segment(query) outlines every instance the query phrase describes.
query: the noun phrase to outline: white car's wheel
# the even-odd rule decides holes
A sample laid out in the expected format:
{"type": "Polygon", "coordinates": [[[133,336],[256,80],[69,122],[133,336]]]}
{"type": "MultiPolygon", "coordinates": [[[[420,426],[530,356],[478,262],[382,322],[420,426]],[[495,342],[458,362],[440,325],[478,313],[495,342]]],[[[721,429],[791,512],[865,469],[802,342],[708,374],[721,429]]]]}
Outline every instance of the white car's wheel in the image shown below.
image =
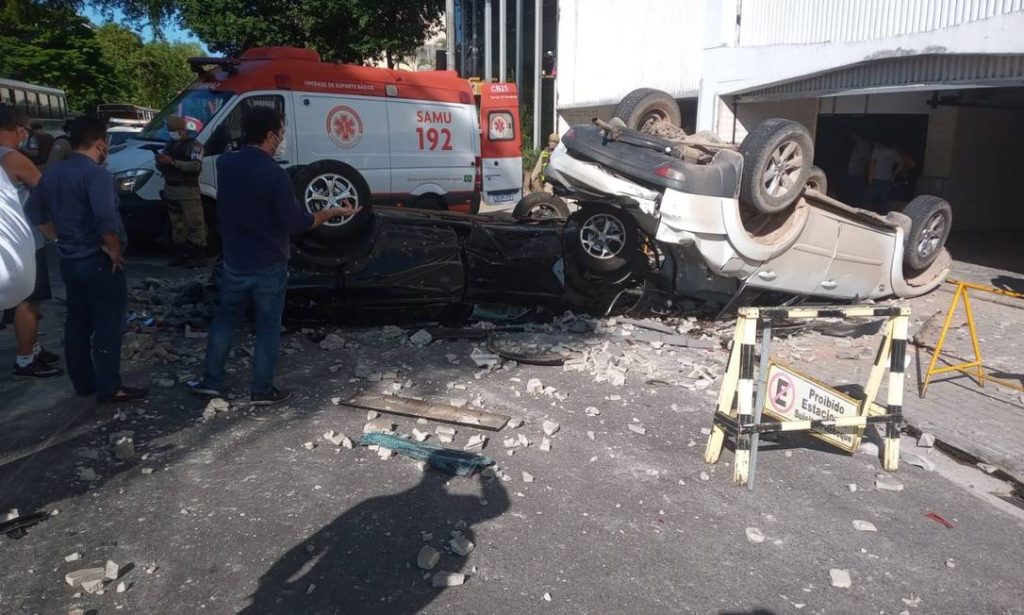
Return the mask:
{"type": "Polygon", "coordinates": [[[905,206],[903,213],[911,219],[911,228],[905,239],[904,264],[913,271],[922,271],[928,268],[937,258],[944,247],[952,226],[952,210],[950,204],[942,198],[929,195],[922,195],[916,197],[905,206]]]}
{"type": "Polygon", "coordinates": [[[787,119],[771,118],[760,123],[747,135],[740,147],[740,151],[744,158],[744,165],[740,191],[740,200],[762,213],[772,214],[783,211],[794,203],[802,193],[810,172],[813,159],[813,143],[809,131],[799,123],[787,119]]]}
{"type": "Polygon", "coordinates": [[[637,224],[631,215],[614,206],[597,203],[586,203],[581,205],[581,209],[568,218],[577,228],[572,245],[572,251],[582,266],[589,271],[602,274],[620,271],[631,264],[638,254],[637,224]]]}

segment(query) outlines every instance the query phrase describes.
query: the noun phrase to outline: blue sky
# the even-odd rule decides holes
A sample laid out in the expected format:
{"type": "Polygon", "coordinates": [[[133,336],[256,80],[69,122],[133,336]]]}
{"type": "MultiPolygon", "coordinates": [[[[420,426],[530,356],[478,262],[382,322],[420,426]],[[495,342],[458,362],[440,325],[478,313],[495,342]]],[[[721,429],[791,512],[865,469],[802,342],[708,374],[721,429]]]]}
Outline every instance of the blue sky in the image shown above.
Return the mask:
{"type": "MultiPolygon", "coordinates": [[[[187,30],[182,29],[175,24],[166,24],[163,28],[163,32],[166,39],[172,42],[192,42],[200,45],[204,47],[201,42],[194,34],[187,30]]],[[[100,12],[93,7],[89,6],[84,9],[83,15],[95,24],[99,25],[108,21],[100,12]]],[[[153,34],[150,28],[146,27],[139,34],[147,41],[152,40],[153,34]]],[[[119,12],[115,17],[114,21],[120,23],[124,22],[119,12]]]]}

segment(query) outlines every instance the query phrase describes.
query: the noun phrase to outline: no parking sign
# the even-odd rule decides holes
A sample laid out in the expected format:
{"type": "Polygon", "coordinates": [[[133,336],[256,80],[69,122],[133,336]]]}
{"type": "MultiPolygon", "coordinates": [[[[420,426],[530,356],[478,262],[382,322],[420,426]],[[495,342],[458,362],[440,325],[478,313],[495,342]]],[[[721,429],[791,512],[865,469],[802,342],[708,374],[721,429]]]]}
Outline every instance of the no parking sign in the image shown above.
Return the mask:
{"type": "MultiPolygon", "coordinates": [[[[769,366],[764,408],[766,414],[780,421],[828,421],[843,417],[854,417],[859,415],[860,402],[816,380],[801,374],[791,368],[772,361],[769,366]]],[[[864,427],[824,425],[810,430],[810,434],[832,445],[851,453],[858,448],[864,427]]]]}

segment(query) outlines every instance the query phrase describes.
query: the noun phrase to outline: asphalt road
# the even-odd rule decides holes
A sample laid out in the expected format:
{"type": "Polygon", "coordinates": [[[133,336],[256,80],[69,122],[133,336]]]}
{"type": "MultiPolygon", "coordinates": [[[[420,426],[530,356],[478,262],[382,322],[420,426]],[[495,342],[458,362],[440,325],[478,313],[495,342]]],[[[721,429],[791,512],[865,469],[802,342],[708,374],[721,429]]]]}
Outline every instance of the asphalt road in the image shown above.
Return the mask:
{"type": "MultiPolygon", "coordinates": [[[[1024,513],[990,494],[1005,492],[1007,486],[931,451],[916,449],[938,465],[933,473],[904,464],[895,476],[906,488],[899,493],[875,489],[879,460],[864,454],[849,456],[797,435],[763,445],[754,492],[732,485],[731,451],[712,467],[702,457],[718,382],[704,391],[663,384],[692,370],[684,362],[720,369],[725,351],[628,347],[617,328],[575,337],[578,344],[608,344],[613,355],[633,354],[623,387],[595,381],[592,374],[525,365],[481,373],[469,362],[470,342],[436,342],[424,348],[382,339],[380,329],[339,331],[354,347],[327,352],[299,333],[286,335],[279,382],[296,393],[284,406],[256,409],[237,404],[211,421],[200,421],[203,405],[180,386],[155,387],[149,401],[115,411],[73,399],[66,381],[4,384],[0,430],[0,511],[60,510],[18,540],[0,540],[0,613],[64,613],[76,606],[99,613],[904,613],[1024,613],[1024,513]],[[364,448],[338,449],[320,437],[328,429],[359,437],[367,413],[332,404],[330,398],[385,386],[355,374],[397,368],[404,395],[478,400],[486,409],[524,419],[524,426],[495,433],[459,426],[453,446],[461,447],[473,433],[490,436],[485,449],[511,481],[450,477],[398,456],[386,461],[364,448]],[[476,547],[465,559],[444,551],[437,569],[467,574],[462,586],[435,589],[415,562],[424,543],[443,550],[460,520],[476,547]],[[64,574],[111,560],[131,568],[99,596],[66,585],[64,574]],[[112,459],[109,434],[132,429],[137,457],[124,463],[112,459]],[[568,398],[526,393],[529,378],[538,378],[568,398]],[[539,449],[545,419],[561,424],[548,452],[539,449]],[[523,433],[532,443],[509,456],[502,440],[523,433]],[[829,570],[849,570],[852,587],[831,587],[829,570]],[[855,531],[852,520],[871,521],[878,532],[855,531]],[[81,467],[93,468],[99,480],[79,480],[81,467]],[[748,541],[746,528],[758,528],[766,540],[748,541]],[[949,529],[925,515],[934,512],[954,525],[949,529]],[[628,430],[630,422],[644,426],[646,436],[628,430]],[[69,563],[63,558],[77,551],[82,559],[69,563]]],[[[185,376],[194,365],[126,365],[135,381],[185,376]]],[[[243,395],[249,372],[242,352],[232,362],[234,393],[243,395]]],[[[185,358],[201,356],[202,342],[177,335],[173,345],[185,358]]],[[[400,433],[435,428],[394,416],[400,433]]],[[[55,317],[48,320],[49,340],[57,336],[55,317]]],[[[5,349],[10,329],[0,334],[5,349]]]]}

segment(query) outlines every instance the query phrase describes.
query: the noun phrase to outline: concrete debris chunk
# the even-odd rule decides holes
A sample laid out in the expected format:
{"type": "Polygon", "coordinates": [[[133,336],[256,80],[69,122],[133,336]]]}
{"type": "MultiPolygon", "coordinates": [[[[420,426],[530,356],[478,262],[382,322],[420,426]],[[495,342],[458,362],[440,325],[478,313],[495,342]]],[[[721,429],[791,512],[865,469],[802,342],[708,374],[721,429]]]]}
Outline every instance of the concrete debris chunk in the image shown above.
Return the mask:
{"type": "Polygon", "coordinates": [[[647,431],[643,426],[631,423],[626,427],[631,431],[640,435],[646,435],[647,431]]]}
{"type": "Polygon", "coordinates": [[[935,444],[935,437],[932,433],[923,432],[918,439],[917,444],[918,447],[927,448],[933,448],[935,444]]]}
{"type": "Polygon", "coordinates": [[[310,441],[306,441],[308,442],[304,442],[302,446],[306,449],[311,451],[315,449],[317,445],[315,444],[317,443],[310,441]]]}
{"type": "Polygon", "coordinates": [[[391,433],[395,430],[396,426],[390,419],[383,418],[379,418],[364,424],[363,433],[391,433]]]}
{"type": "Polygon", "coordinates": [[[526,389],[527,393],[534,394],[541,394],[544,390],[544,386],[540,380],[536,378],[532,378],[527,382],[526,389]]]}
{"type": "Polygon", "coordinates": [[[902,460],[907,464],[922,468],[926,471],[930,472],[935,470],[935,464],[930,460],[918,454],[907,452],[901,454],[902,460]]]}
{"type": "Polygon", "coordinates": [[[99,479],[98,475],[92,468],[86,467],[79,467],[78,470],[78,475],[79,479],[86,481],[95,481],[99,479]]]}
{"type": "Polygon", "coordinates": [[[945,563],[946,567],[951,568],[955,568],[956,564],[955,565],[955,560],[951,558],[945,560],[945,563]]]}
{"type": "Polygon", "coordinates": [[[898,492],[904,490],[904,485],[900,482],[888,476],[883,475],[881,476],[877,476],[875,480],[875,485],[877,489],[887,491],[898,492]]]}
{"type": "Polygon", "coordinates": [[[517,446],[517,439],[510,437],[503,440],[503,444],[505,448],[513,448],[517,446]]]}
{"type": "Polygon", "coordinates": [[[470,358],[478,368],[489,368],[497,366],[500,362],[500,357],[496,354],[482,351],[479,349],[475,349],[470,353],[470,358]]]}
{"type": "Polygon", "coordinates": [[[467,443],[464,447],[464,450],[469,451],[478,451],[483,449],[488,439],[486,435],[478,434],[470,437],[467,443]]]}
{"type": "Polygon", "coordinates": [[[547,437],[543,437],[541,441],[539,448],[541,451],[548,452],[551,450],[551,441],[547,437]]]}
{"type": "Polygon", "coordinates": [[[858,453],[863,454],[874,457],[878,457],[879,451],[878,447],[875,443],[871,442],[862,442],[859,447],[857,451],[858,453]]]}
{"type": "Polygon", "coordinates": [[[702,481],[706,481],[710,480],[710,477],[706,472],[702,471],[699,475],[699,479],[702,481]]]}
{"type": "Polygon", "coordinates": [[[427,432],[423,432],[416,428],[413,428],[412,432],[412,436],[415,441],[419,442],[423,442],[429,438],[430,434],[427,432]]]}
{"type": "Polygon", "coordinates": [[[765,542],[765,537],[763,533],[759,528],[755,527],[747,527],[745,530],[746,538],[752,543],[759,544],[765,542]]]}
{"type": "Polygon", "coordinates": [[[594,431],[587,431],[586,434],[588,438],[592,441],[596,440],[596,435],[594,431]]]}
{"type": "Polygon", "coordinates": [[[595,407],[591,406],[590,406],[585,409],[585,414],[588,416],[595,416],[600,415],[600,410],[595,407]]]}
{"type": "Polygon", "coordinates": [[[104,579],[99,579],[97,580],[93,580],[85,581],[81,583],[81,588],[86,592],[92,594],[98,594],[102,593],[104,584],[104,579]]]}
{"type": "Polygon", "coordinates": [[[998,467],[988,463],[978,462],[976,465],[986,473],[988,474],[992,474],[998,471],[998,467]]]}
{"type": "Polygon", "coordinates": [[[849,571],[845,569],[830,569],[829,573],[831,581],[831,586],[839,588],[849,588],[852,586],[852,582],[849,571]]]}
{"type": "Polygon", "coordinates": [[[465,580],[465,575],[461,573],[449,572],[440,571],[434,574],[432,578],[432,584],[435,588],[459,586],[464,584],[465,580]]]}
{"type": "Polygon", "coordinates": [[[323,350],[328,351],[333,351],[343,349],[345,346],[345,340],[335,333],[327,334],[318,346],[323,350]]]}
{"type": "Polygon", "coordinates": [[[462,557],[466,556],[475,548],[475,544],[461,535],[453,538],[449,541],[449,546],[454,553],[462,557]]]}
{"type": "Polygon", "coordinates": [[[877,532],[877,528],[872,522],[861,520],[853,520],[852,523],[853,527],[858,531],[867,532],[877,532]]]}
{"type": "Polygon", "coordinates": [[[367,412],[366,421],[371,421],[378,418],[380,415],[377,411],[371,410],[367,412]]]}
{"type": "Polygon", "coordinates": [[[65,580],[70,587],[75,588],[87,582],[96,581],[103,581],[105,573],[105,569],[100,567],[95,567],[76,570],[65,575],[65,580]]]}
{"type": "Polygon", "coordinates": [[[435,428],[435,433],[441,443],[451,443],[453,440],[457,432],[454,428],[446,425],[440,425],[435,428]]]}
{"type": "Polygon", "coordinates": [[[104,573],[104,577],[108,580],[117,580],[121,573],[122,568],[123,567],[111,560],[108,560],[105,565],[104,573]]]}
{"type": "Polygon", "coordinates": [[[516,436],[516,443],[520,446],[525,447],[529,447],[531,443],[528,437],[525,434],[521,433],[516,436]]]}
{"type": "Polygon", "coordinates": [[[559,431],[560,427],[559,423],[553,421],[545,420],[542,425],[543,432],[548,436],[552,436],[559,431]]]}
{"type": "Polygon", "coordinates": [[[353,448],[353,443],[345,434],[331,430],[324,434],[323,438],[333,445],[348,449],[353,448]]]}
{"type": "Polygon", "coordinates": [[[337,406],[341,404],[342,398],[340,397],[332,397],[330,401],[331,401],[332,405],[337,406]]]}
{"type": "Polygon", "coordinates": [[[81,559],[81,553],[75,552],[64,557],[64,562],[72,562],[81,559]]]}
{"type": "Polygon", "coordinates": [[[440,554],[436,549],[429,545],[424,545],[420,550],[417,557],[417,565],[420,569],[429,571],[433,569],[440,560],[440,554]]]}
{"type": "Polygon", "coordinates": [[[452,406],[456,408],[465,408],[468,403],[468,400],[461,398],[450,398],[448,403],[452,406]]]}
{"type": "Polygon", "coordinates": [[[848,490],[851,492],[856,492],[859,486],[855,483],[851,483],[847,485],[848,490]]]}
{"type": "Polygon", "coordinates": [[[527,483],[531,483],[535,481],[533,475],[527,472],[523,471],[522,474],[522,478],[523,482],[527,483]]]}
{"type": "Polygon", "coordinates": [[[431,335],[428,331],[421,329],[411,336],[409,337],[409,341],[415,345],[421,347],[430,344],[433,339],[431,335]]]}
{"type": "Polygon", "coordinates": [[[387,460],[391,458],[394,454],[393,450],[389,448],[381,446],[377,448],[377,453],[379,458],[383,460],[387,460]]]}
{"type": "Polygon", "coordinates": [[[545,592],[542,597],[542,599],[548,602],[552,602],[552,598],[549,592],[545,592]]]}
{"type": "Polygon", "coordinates": [[[513,418],[508,420],[507,426],[512,429],[516,429],[523,425],[523,420],[519,418],[513,418]]]}

